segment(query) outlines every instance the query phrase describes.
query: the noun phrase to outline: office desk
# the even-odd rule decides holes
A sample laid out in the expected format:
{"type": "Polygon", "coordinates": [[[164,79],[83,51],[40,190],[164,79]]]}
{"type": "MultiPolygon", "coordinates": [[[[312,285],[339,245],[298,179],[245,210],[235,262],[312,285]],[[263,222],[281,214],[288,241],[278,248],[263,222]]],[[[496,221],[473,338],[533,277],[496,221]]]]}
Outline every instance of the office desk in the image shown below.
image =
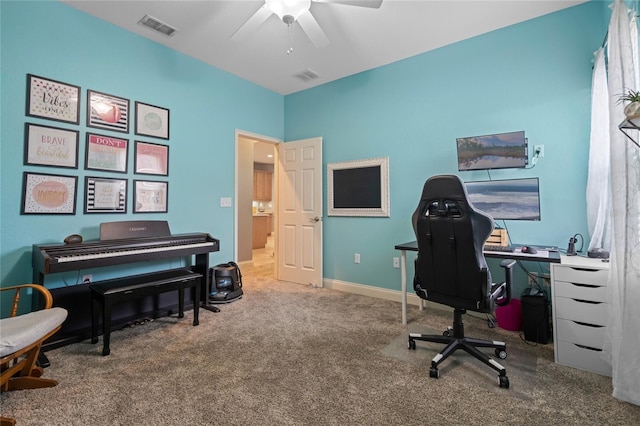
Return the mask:
{"type": "MultiPolygon", "coordinates": [[[[561,263],[560,252],[539,249],[536,254],[521,253],[519,248],[512,252],[505,252],[483,251],[486,258],[495,258],[521,260],[554,263],[561,263]]],[[[406,267],[406,251],[418,251],[417,241],[408,242],[396,245],[395,249],[401,251],[401,291],[402,313],[402,324],[407,324],[407,290],[406,267]]],[[[512,247],[521,247],[513,243],[512,247]]],[[[419,308],[422,310],[422,303],[419,308]]]]}

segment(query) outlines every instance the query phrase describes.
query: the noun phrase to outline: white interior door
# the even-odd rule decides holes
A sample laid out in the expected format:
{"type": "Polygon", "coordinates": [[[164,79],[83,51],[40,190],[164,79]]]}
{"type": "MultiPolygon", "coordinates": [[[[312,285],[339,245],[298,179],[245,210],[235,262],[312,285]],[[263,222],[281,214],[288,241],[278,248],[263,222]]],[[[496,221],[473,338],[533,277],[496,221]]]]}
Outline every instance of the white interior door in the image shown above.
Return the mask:
{"type": "Polygon", "coordinates": [[[279,144],[278,203],[278,279],[322,288],[322,211],[322,137],[308,139],[288,142],[279,144]]]}

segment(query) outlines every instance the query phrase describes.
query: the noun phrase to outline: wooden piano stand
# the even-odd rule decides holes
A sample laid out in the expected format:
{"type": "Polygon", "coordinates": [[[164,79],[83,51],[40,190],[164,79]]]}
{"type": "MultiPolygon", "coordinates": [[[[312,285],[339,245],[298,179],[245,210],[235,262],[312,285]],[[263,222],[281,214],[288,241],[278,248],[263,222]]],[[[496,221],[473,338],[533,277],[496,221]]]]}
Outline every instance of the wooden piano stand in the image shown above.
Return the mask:
{"type": "Polygon", "coordinates": [[[193,308],[194,312],[193,326],[199,325],[199,314],[202,274],[194,272],[189,269],[180,268],[176,269],[112,279],[93,283],[89,286],[91,291],[91,343],[98,343],[98,324],[100,320],[100,310],[102,314],[103,340],[102,356],[110,355],[111,309],[113,304],[138,299],[146,296],[159,294],[165,292],[179,290],[179,307],[178,318],[184,318],[184,288],[195,287],[193,308]]]}

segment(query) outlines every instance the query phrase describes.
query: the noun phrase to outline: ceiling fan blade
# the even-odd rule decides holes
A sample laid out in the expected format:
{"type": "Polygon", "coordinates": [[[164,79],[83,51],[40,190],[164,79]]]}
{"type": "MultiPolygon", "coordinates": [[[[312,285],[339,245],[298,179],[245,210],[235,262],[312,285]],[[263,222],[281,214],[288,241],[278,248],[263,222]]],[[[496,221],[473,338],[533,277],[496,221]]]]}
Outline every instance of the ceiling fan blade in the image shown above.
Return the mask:
{"type": "Polygon", "coordinates": [[[241,41],[254,32],[271,16],[272,12],[270,8],[265,3],[262,7],[251,16],[230,38],[235,41],[241,41]]]}
{"type": "Polygon", "coordinates": [[[380,8],[383,0],[313,0],[313,1],[325,3],[340,4],[345,5],[365,7],[372,8],[376,8],[374,9],[380,8]]]}
{"type": "Polygon", "coordinates": [[[316,20],[310,12],[306,12],[301,15],[297,20],[297,21],[314,45],[315,47],[319,48],[326,47],[330,43],[329,40],[321,28],[316,20]]]}

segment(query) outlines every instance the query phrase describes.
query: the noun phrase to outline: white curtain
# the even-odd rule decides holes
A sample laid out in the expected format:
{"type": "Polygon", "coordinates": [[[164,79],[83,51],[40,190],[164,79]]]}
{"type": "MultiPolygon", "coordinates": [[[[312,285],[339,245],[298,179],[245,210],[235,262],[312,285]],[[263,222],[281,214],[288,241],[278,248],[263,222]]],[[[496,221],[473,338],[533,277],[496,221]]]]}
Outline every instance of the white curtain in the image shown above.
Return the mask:
{"type": "Polygon", "coordinates": [[[609,95],[608,91],[604,48],[600,48],[595,53],[593,73],[592,92],[591,130],[587,190],[586,194],[588,227],[590,236],[589,250],[596,248],[601,248],[610,251],[610,223],[611,217],[609,213],[610,199],[610,164],[609,160],[610,142],[609,133],[610,129],[609,122],[609,95]]]}
{"type": "MultiPolygon", "coordinates": [[[[610,140],[611,218],[612,232],[611,236],[610,305],[610,315],[605,342],[605,351],[612,365],[613,397],[640,405],[640,149],[627,139],[617,127],[624,118],[623,104],[618,101],[620,95],[631,89],[639,91],[637,32],[637,24],[622,0],[615,0],[608,33],[608,75],[610,122],[610,140]]],[[[633,131],[634,136],[638,137],[639,132],[633,131]]]]}

